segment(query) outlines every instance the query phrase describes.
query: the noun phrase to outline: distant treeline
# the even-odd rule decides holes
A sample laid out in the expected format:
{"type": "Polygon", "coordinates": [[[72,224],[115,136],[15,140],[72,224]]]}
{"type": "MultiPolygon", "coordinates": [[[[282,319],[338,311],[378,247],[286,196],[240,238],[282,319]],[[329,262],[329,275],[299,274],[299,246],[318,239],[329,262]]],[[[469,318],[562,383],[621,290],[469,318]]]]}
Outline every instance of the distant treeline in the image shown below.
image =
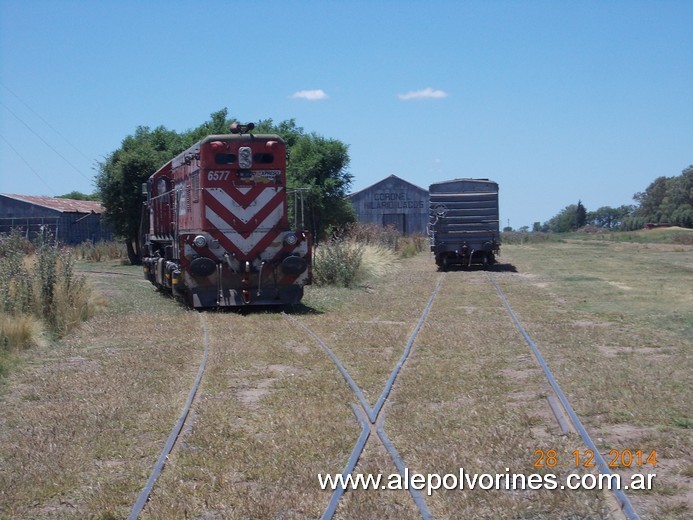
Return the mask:
{"type": "MultiPolygon", "coordinates": [[[[606,206],[589,212],[581,202],[567,206],[551,219],[543,223],[535,222],[532,230],[547,232],[568,232],[588,227],[615,230],[629,231],[641,229],[647,224],[668,224],[693,229],[693,164],[682,171],[681,175],[672,177],[658,177],[642,192],[636,193],[633,197],[637,204],[633,205],[623,205],[617,208],[606,206]]],[[[528,225],[518,231],[529,231],[528,225]]]]}

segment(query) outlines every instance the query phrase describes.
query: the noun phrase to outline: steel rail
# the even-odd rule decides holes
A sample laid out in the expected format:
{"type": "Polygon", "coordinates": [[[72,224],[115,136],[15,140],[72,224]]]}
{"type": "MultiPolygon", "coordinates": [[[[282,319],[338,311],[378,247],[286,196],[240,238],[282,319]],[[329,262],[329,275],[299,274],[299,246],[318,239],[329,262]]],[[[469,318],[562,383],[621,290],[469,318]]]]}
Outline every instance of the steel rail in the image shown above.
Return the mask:
{"type": "MultiPolygon", "coordinates": [[[[521,324],[507,300],[504,294],[491,274],[487,273],[488,278],[494,287],[507,311],[519,331],[527,343],[531,348],[546,377],[583,441],[594,454],[599,469],[603,474],[612,475],[611,470],[585,428],[558,384],[538,348],[521,324]]],[[[628,520],[639,520],[640,518],[634,509],[625,493],[620,489],[612,489],[614,494],[628,520]]]]}
{"type": "Polygon", "coordinates": [[[374,424],[387,398],[396,378],[407,359],[411,350],[413,344],[432,306],[435,297],[439,290],[445,275],[443,273],[439,278],[437,283],[429,300],[423,311],[421,316],[408,341],[404,352],[391,374],[386,385],[373,410],[374,415],[370,420],[374,424]]]}
{"type": "MultiPolygon", "coordinates": [[[[362,432],[342,473],[343,480],[352,473],[363,451],[370,432],[370,427],[376,427],[378,436],[391,457],[401,476],[406,477],[406,468],[402,459],[387,435],[383,428],[384,416],[381,412],[394,383],[401,369],[409,357],[413,344],[423,325],[445,276],[444,272],[439,278],[433,291],[407,343],[403,354],[392,371],[384,389],[379,398],[375,407],[371,408],[365,399],[362,392],[339,359],[318,335],[300,321],[284,313],[284,317],[307,332],[321,347],[332,360],[358,399],[362,409],[371,424],[366,424],[368,431],[362,426],[362,432]]],[[[333,517],[339,501],[346,490],[338,486],[334,491],[321,520],[329,520],[333,517]]],[[[423,496],[411,486],[407,486],[412,497],[424,520],[432,520],[433,518],[426,505],[423,496]]],[[[355,409],[354,413],[359,417],[355,409]]]]}
{"type": "Polygon", "coordinates": [[[283,312],[283,316],[297,326],[301,328],[314,339],[332,360],[337,367],[339,371],[354,393],[359,401],[365,413],[371,418],[371,409],[364,396],[361,390],[355,382],[339,359],[334,353],[320,337],[303,323],[291,316],[283,312]]]}
{"type": "MultiPolygon", "coordinates": [[[[352,473],[370,435],[370,424],[362,414],[358,406],[352,403],[352,409],[357,419],[361,425],[362,429],[361,433],[353,449],[349,459],[342,474],[343,479],[352,473]]],[[[344,487],[336,486],[331,497],[327,507],[322,515],[321,520],[328,520],[332,518],[340,500],[345,491],[344,487]]]]}
{"type": "Polygon", "coordinates": [[[181,413],[168,438],[157,460],[147,481],[131,511],[128,520],[136,520],[144,508],[147,503],[154,486],[165,465],[166,461],[174,446],[189,414],[192,403],[196,395],[203,375],[205,370],[209,351],[209,333],[205,317],[200,312],[199,316],[204,333],[204,348],[203,357],[197,375],[181,413]]]}
{"type": "MultiPolygon", "coordinates": [[[[406,468],[402,460],[393,444],[385,432],[383,426],[385,414],[382,414],[377,425],[377,432],[378,436],[385,447],[390,454],[401,476],[406,476],[406,468]]],[[[408,486],[410,493],[424,520],[433,520],[433,517],[428,509],[422,494],[417,489],[412,486],[408,486]]]]}

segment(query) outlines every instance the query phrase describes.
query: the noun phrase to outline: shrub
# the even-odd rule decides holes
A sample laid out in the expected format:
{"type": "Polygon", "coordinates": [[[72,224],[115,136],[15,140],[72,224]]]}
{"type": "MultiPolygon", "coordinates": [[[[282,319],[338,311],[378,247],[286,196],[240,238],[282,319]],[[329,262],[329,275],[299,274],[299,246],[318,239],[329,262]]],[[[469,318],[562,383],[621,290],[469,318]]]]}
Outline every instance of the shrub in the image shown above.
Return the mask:
{"type": "Polygon", "coordinates": [[[357,243],[347,241],[341,238],[335,238],[316,247],[313,257],[313,280],[316,285],[334,285],[344,287],[352,287],[356,280],[363,253],[363,246],[357,243]]]}
{"type": "Polygon", "coordinates": [[[73,248],[75,257],[80,259],[87,260],[94,262],[99,262],[109,260],[123,259],[127,257],[127,252],[124,243],[112,241],[99,241],[95,243],[86,241],[79,244],[73,248]]]}
{"type": "Polygon", "coordinates": [[[380,278],[388,273],[398,269],[400,257],[396,252],[382,245],[376,244],[367,244],[361,246],[363,252],[359,268],[356,277],[356,282],[365,285],[380,278]]]}
{"type": "Polygon", "coordinates": [[[386,226],[384,227],[373,224],[351,223],[345,226],[343,230],[338,236],[345,237],[354,242],[364,244],[377,244],[396,250],[401,236],[394,226],[386,226]]]}
{"type": "Polygon", "coordinates": [[[362,244],[369,245],[379,245],[394,251],[404,258],[409,257],[426,250],[429,245],[429,238],[423,234],[403,235],[393,226],[387,226],[383,227],[374,224],[352,223],[346,225],[342,231],[335,235],[341,238],[346,238],[351,241],[362,244]]]}

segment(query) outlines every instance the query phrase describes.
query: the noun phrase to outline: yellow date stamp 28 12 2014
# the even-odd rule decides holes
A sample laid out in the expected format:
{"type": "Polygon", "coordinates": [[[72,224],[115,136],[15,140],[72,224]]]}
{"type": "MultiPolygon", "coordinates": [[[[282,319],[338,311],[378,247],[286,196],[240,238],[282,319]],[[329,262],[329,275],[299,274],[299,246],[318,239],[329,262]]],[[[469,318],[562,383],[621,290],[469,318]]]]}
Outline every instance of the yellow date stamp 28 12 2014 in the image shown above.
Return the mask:
{"type": "MultiPolygon", "coordinates": [[[[656,468],[657,460],[656,450],[646,451],[648,450],[613,449],[604,454],[604,459],[608,461],[608,468],[618,468],[641,467],[649,465],[656,468]]],[[[559,463],[559,454],[557,450],[553,449],[536,449],[534,452],[535,459],[533,465],[535,468],[540,467],[556,467],[559,463]]],[[[576,467],[584,467],[589,468],[595,466],[594,457],[594,451],[589,449],[571,451],[572,457],[571,463],[576,467]]]]}

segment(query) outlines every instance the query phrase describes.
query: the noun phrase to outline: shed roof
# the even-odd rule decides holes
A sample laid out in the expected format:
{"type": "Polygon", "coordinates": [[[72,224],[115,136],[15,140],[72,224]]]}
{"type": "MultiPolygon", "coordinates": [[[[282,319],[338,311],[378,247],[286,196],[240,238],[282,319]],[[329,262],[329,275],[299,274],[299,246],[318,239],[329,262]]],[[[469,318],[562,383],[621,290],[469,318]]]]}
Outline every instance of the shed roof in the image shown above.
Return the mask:
{"type": "Polygon", "coordinates": [[[351,194],[347,195],[347,198],[350,198],[358,194],[365,192],[374,188],[380,184],[388,180],[393,179],[409,185],[414,188],[421,191],[421,192],[428,193],[428,190],[425,189],[418,186],[395,175],[392,174],[387,177],[369,186],[351,194]]]}
{"type": "Polygon", "coordinates": [[[101,202],[69,199],[44,196],[35,196],[11,194],[1,194],[2,196],[16,200],[39,206],[66,213],[92,213],[101,214],[105,212],[105,209],[101,202]]]}

